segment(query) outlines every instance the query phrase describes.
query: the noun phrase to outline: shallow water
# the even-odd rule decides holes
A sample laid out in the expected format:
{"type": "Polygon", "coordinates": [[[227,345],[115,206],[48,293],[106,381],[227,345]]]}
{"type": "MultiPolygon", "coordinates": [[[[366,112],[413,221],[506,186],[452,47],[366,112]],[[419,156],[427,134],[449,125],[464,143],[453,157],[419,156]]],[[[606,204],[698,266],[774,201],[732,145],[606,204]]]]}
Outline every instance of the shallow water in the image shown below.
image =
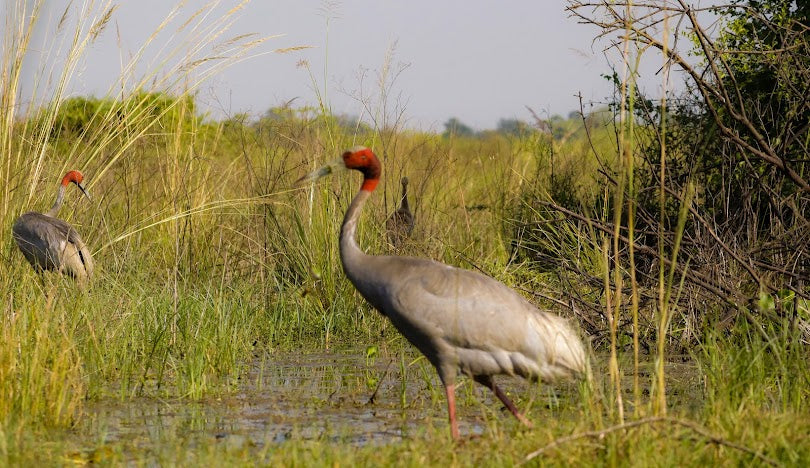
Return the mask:
{"type": "MultiPolygon", "coordinates": [[[[184,438],[193,443],[216,441],[228,444],[258,446],[269,443],[281,443],[292,438],[326,440],[357,445],[385,443],[398,440],[427,426],[445,424],[446,413],[443,393],[438,386],[432,393],[429,386],[438,385],[434,370],[423,359],[413,363],[413,356],[380,358],[368,363],[363,352],[280,354],[253,363],[247,375],[240,380],[237,390],[225,396],[193,402],[183,399],[174,400],[139,398],[129,400],[103,399],[87,404],[84,413],[85,427],[99,435],[101,444],[118,443],[144,448],[162,440],[184,438]],[[435,405],[431,398],[439,398],[435,405]]],[[[474,415],[465,414],[460,426],[465,433],[480,434],[483,430],[474,415]]]]}
{"type": "MultiPolygon", "coordinates": [[[[448,430],[445,397],[434,370],[424,359],[408,353],[366,360],[364,350],[306,354],[278,353],[254,361],[233,392],[203,400],[143,398],[120,400],[107,398],[88,403],[85,409],[81,432],[89,435],[86,446],[118,446],[135,459],[151,452],[159,451],[163,445],[177,446],[178,442],[190,448],[208,444],[224,444],[227,449],[255,449],[292,440],[311,440],[354,445],[385,444],[428,433],[444,436],[448,430]]],[[[552,385],[536,385],[517,378],[499,377],[498,382],[514,399],[520,408],[531,407],[530,419],[554,417],[567,406],[576,406],[579,395],[576,383],[559,383],[552,385]]],[[[469,379],[461,379],[457,392],[459,425],[463,435],[479,435],[487,431],[488,421],[497,420],[498,424],[518,425],[492,396],[489,390],[473,384],[469,379]]],[[[681,383],[671,392],[673,399],[694,403],[698,386],[694,381],[694,367],[688,363],[670,363],[670,379],[681,383]]],[[[632,397],[629,377],[624,386],[627,400],[632,397]]],[[[646,363],[644,372],[652,366],[646,363]]]]}

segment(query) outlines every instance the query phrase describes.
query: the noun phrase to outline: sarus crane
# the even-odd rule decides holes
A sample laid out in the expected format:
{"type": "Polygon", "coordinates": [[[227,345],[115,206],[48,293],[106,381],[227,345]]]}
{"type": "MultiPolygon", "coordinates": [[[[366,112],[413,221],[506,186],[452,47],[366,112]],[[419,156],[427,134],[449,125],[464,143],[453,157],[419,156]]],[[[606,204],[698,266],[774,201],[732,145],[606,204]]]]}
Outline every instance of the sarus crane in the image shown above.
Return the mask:
{"type": "Polygon", "coordinates": [[[38,273],[49,270],[67,274],[75,278],[82,288],[92,277],[94,265],[90,252],[76,230],[68,223],[56,217],[63,203],[66,187],[73,182],[89,200],[90,198],[82,184],[84,178],[81,172],[72,170],[63,177],[54,204],[46,213],[28,212],[20,216],[15,222],[12,229],[13,236],[19,248],[27,260],[38,273]]]}
{"type": "Polygon", "coordinates": [[[454,439],[459,439],[455,402],[456,377],[459,373],[468,375],[476,382],[490,389],[516,418],[527,426],[532,426],[494,381],[493,376],[503,374],[543,380],[583,375],[586,369],[585,347],[575,329],[562,317],[540,310],[504,284],[488,276],[423,258],[367,255],[360,248],[355,239],[356,226],[363,207],[377,186],[381,175],[381,164],[370,148],[359,146],[344,152],[340,158],[301,178],[297,183],[314,181],[341,168],[357,170],[363,175],[362,185],[346,212],[340,233],[339,248],[343,271],[360,294],[376,309],[390,319],[393,324],[434,366],[445,388],[451,434],[454,439]]]}
{"type": "Polygon", "coordinates": [[[392,246],[396,248],[401,247],[405,240],[409,237],[413,230],[414,226],[414,217],[410,209],[407,192],[407,188],[409,181],[407,177],[402,177],[401,181],[402,189],[402,193],[399,208],[386,220],[386,229],[389,241],[392,246]]]}

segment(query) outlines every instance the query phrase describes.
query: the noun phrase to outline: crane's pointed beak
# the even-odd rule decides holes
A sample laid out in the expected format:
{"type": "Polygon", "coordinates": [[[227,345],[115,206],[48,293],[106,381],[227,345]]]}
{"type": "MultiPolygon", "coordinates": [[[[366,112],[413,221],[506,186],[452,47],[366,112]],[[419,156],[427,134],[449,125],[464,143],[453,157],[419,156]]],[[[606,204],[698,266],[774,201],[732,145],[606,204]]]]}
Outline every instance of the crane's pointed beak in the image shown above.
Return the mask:
{"type": "Polygon", "coordinates": [[[345,165],[341,157],[328,163],[316,170],[302,177],[295,182],[294,186],[299,187],[307,183],[313,182],[321,178],[329,175],[342,169],[345,169],[345,165]]]}
{"type": "Polygon", "coordinates": [[[83,185],[79,183],[76,184],[78,187],[82,192],[88,199],[88,200],[92,201],[92,199],[88,193],[83,185]]]}

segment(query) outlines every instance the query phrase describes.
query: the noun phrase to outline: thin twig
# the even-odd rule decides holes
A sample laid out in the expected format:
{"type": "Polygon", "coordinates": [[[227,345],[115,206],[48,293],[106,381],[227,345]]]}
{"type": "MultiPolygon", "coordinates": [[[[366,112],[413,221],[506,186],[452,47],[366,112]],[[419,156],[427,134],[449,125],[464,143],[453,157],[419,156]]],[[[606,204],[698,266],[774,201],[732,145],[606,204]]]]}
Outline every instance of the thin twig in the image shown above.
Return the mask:
{"type": "Polygon", "coordinates": [[[723,438],[711,433],[705,428],[691,421],[668,417],[650,417],[615,425],[602,430],[592,431],[588,431],[559,438],[553,441],[547,445],[527,455],[522,463],[526,463],[547,451],[556,447],[575,440],[586,438],[602,438],[611,433],[645,425],[651,425],[661,423],[668,423],[686,428],[705,438],[712,443],[725,446],[747,453],[772,466],[777,466],[778,462],[750,448],[723,438]]]}

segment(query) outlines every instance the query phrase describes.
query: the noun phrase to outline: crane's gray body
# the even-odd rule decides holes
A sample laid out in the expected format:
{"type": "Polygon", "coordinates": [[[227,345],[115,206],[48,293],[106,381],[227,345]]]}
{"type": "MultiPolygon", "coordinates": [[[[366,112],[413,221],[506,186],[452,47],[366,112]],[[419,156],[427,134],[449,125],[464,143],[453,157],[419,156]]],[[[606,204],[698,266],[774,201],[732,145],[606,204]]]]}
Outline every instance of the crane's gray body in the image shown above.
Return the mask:
{"type": "Polygon", "coordinates": [[[340,251],[344,271],[361,295],[379,311],[388,317],[397,329],[431,361],[445,385],[452,385],[458,371],[474,377],[505,374],[546,380],[583,373],[585,369],[585,352],[581,340],[564,318],[539,310],[521,296],[503,284],[485,275],[421,258],[365,255],[356,243],[354,233],[359,212],[371,192],[361,190],[352,202],[346,214],[341,232],[340,251]]]}
{"type": "Polygon", "coordinates": [[[83,284],[92,277],[94,266],[92,257],[85,244],[75,229],[63,220],[48,215],[35,212],[28,212],[19,217],[15,222],[12,229],[13,237],[25,257],[37,272],[50,270],[68,274],[79,280],[83,284]]]}

